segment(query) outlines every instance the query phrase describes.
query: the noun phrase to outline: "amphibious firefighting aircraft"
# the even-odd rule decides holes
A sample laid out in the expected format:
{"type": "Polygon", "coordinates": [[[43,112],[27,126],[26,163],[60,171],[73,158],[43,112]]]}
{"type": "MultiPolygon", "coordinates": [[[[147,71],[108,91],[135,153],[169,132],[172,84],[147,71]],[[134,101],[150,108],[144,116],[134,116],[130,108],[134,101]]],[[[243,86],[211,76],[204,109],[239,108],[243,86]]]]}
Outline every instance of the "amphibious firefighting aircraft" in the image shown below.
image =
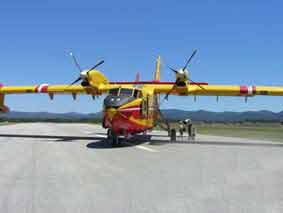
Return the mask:
{"type": "MultiPolygon", "coordinates": [[[[160,81],[160,56],[158,56],[153,81],[141,81],[138,76],[135,81],[129,82],[119,81],[111,82],[100,72],[96,68],[105,62],[103,60],[99,62],[91,68],[86,70],[82,70],[75,56],[71,54],[75,64],[80,71],[80,75],[73,83],[64,85],[52,85],[44,84],[29,86],[8,86],[0,85],[0,111],[4,113],[9,111],[8,107],[4,105],[4,96],[10,94],[47,93],[52,101],[55,94],[71,94],[75,100],[78,94],[85,94],[94,97],[99,96],[103,94],[107,94],[103,104],[103,117],[102,126],[108,130],[108,136],[111,140],[112,145],[119,143],[119,137],[132,135],[144,132],[153,128],[159,123],[167,124],[159,108],[160,104],[160,95],[165,95],[164,99],[168,99],[169,95],[188,96],[235,96],[247,98],[257,95],[272,96],[283,96],[283,87],[267,86],[229,85],[210,85],[205,82],[195,82],[190,79],[189,72],[187,68],[197,51],[195,50],[184,66],[180,69],[175,69],[168,66],[168,68],[174,72],[176,77],[175,81],[169,82],[160,81]],[[75,84],[81,81],[80,85],[75,84]]],[[[175,129],[170,129],[170,125],[165,125],[168,131],[171,139],[175,137],[176,133],[175,129]]]]}

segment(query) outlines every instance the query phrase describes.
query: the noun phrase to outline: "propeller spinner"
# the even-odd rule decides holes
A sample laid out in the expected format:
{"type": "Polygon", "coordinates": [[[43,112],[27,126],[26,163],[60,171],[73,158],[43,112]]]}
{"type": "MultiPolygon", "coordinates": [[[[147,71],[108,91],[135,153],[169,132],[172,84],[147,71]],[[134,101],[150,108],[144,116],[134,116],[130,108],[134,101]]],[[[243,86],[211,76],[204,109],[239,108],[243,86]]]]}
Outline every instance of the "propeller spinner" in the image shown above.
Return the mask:
{"type": "Polygon", "coordinates": [[[71,51],[70,55],[73,59],[74,63],[80,72],[80,76],[74,81],[69,85],[73,85],[82,80],[83,82],[82,81],[82,86],[86,86],[89,85],[88,80],[88,76],[89,72],[90,72],[95,69],[99,66],[103,64],[104,62],[104,60],[102,60],[100,61],[91,68],[87,70],[85,70],[83,71],[76,58],[72,52],[71,51]]]}
{"type": "Polygon", "coordinates": [[[187,69],[192,59],[195,55],[197,52],[197,50],[194,50],[192,54],[188,60],[187,61],[183,68],[177,70],[169,66],[167,67],[176,74],[176,80],[174,85],[171,90],[166,94],[165,99],[168,100],[168,98],[172,91],[178,86],[186,86],[186,84],[188,81],[193,83],[197,85],[202,89],[205,90],[202,86],[198,84],[189,78],[189,73],[187,69]]]}
{"type": "Polygon", "coordinates": [[[192,81],[189,78],[189,73],[187,69],[187,68],[190,63],[192,59],[195,55],[197,52],[197,50],[194,50],[192,54],[188,60],[187,61],[183,68],[182,68],[178,70],[175,69],[169,66],[168,66],[170,70],[172,70],[176,75],[176,83],[178,86],[182,86],[183,85],[178,85],[178,83],[183,84],[184,87],[186,81],[192,81]]]}

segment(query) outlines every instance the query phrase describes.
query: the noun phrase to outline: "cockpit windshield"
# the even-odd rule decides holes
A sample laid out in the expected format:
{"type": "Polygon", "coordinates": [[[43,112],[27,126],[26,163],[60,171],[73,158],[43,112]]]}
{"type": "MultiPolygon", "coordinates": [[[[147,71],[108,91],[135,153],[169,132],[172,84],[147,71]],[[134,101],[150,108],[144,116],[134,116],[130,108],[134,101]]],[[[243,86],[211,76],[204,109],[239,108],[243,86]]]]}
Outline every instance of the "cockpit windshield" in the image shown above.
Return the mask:
{"type": "Polygon", "coordinates": [[[114,88],[109,90],[109,95],[116,96],[125,96],[130,97],[132,96],[136,98],[140,98],[141,97],[141,93],[140,90],[136,89],[124,88],[114,88]]]}
{"type": "Polygon", "coordinates": [[[132,96],[133,92],[133,89],[121,88],[120,90],[120,94],[118,95],[123,96],[132,96]]]}
{"type": "Polygon", "coordinates": [[[113,88],[115,89],[110,89],[109,91],[109,95],[118,96],[119,90],[119,88],[113,88]]]}

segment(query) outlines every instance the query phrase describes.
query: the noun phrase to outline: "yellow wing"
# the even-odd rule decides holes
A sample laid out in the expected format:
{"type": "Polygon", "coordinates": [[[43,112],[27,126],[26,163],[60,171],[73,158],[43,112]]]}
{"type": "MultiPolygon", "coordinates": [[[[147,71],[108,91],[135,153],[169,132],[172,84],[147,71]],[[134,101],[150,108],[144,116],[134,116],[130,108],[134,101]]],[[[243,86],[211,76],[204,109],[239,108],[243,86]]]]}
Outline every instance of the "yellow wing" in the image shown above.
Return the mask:
{"type": "Polygon", "coordinates": [[[96,88],[92,87],[84,87],[80,85],[57,85],[39,84],[41,85],[25,86],[2,86],[0,89],[0,94],[19,94],[38,93],[59,94],[73,94],[82,93],[92,95],[99,95],[108,90],[108,87],[104,84],[103,87],[96,88]]]}
{"type": "Polygon", "coordinates": [[[155,84],[151,86],[152,90],[157,94],[166,94],[170,92],[170,94],[184,96],[240,96],[248,96],[246,97],[258,95],[273,96],[283,96],[283,87],[271,86],[253,86],[241,85],[243,86],[237,85],[192,85],[188,84],[183,87],[178,87],[171,84],[155,84]]]}
{"type": "Polygon", "coordinates": [[[64,94],[72,94],[83,93],[91,95],[100,95],[105,92],[112,88],[112,87],[107,79],[103,74],[96,70],[94,70],[87,74],[87,81],[89,86],[73,85],[52,85],[44,84],[29,86],[4,86],[0,84],[0,94],[4,95],[7,94],[22,94],[33,93],[64,94]]]}
{"type": "Polygon", "coordinates": [[[71,94],[75,100],[77,94],[85,94],[94,96],[98,96],[109,91],[109,90],[113,88],[122,87],[132,88],[135,86],[131,82],[127,83],[128,82],[109,82],[107,78],[100,72],[96,70],[91,70],[83,81],[87,81],[88,86],[75,85],[52,85],[44,84],[29,86],[4,86],[0,84],[0,112],[7,112],[10,110],[4,104],[5,95],[10,94],[33,94],[47,93],[52,100],[55,94],[71,94]]]}
{"type": "Polygon", "coordinates": [[[9,111],[9,108],[6,106],[4,104],[5,95],[10,94],[37,94],[46,93],[49,95],[50,99],[53,99],[54,95],[57,94],[71,94],[75,100],[77,94],[83,94],[92,95],[93,97],[101,95],[106,92],[113,87],[109,84],[101,84],[94,87],[93,86],[85,87],[84,87],[80,85],[57,85],[39,84],[41,85],[25,86],[1,86],[0,84],[0,113],[4,111],[4,113],[9,111]]]}

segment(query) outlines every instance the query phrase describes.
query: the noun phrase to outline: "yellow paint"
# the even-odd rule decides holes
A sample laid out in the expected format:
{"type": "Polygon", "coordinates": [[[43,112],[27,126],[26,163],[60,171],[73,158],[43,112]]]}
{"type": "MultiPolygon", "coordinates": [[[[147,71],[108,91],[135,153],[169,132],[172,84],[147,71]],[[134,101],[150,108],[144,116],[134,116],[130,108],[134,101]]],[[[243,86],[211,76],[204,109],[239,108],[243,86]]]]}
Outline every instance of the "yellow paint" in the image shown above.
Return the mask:
{"type": "MultiPolygon", "coordinates": [[[[130,118],[135,122],[146,125],[153,123],[151,107],[154,95],[165,94],[171,91],[171,95],[186,96],[243,96],[240,92],[240,85],[202,85],[202,88],[196,85],[192,85],[188,84],[182,87],[173,86],[172,84],[159,84],[155,83],[155,84],[140,85],[140,89],[142,93],[143,97],[136,100],[121,107],[121,109],[133,106],[140,106],[148,97],[149,105],[149,114],[145,118],[137,120],[133,118],[130,118]]],[[[78,85],[49,85],[48,88],[47,94],[55,94],[53,95],[62,94],[85,94],[94,96],[98,96],[108,92],[111,88],[133,88],[137,85],[129,84],[121,84],[123,83],[110,84],[107,78],[102,73],[97,70],[93,70],[88,73],[88,80],[91,86],[85,87],[78,85]]],[[[0,89],[0,106],[4,108],[4,94],[23,94],[38,93],[37,89],[39,85],[33,85],[29,86],[5,86],[0,89]]],[[[270,96],[283,96],[283,87],[279,86],[256,86],[256,94],[244,94],[244,96],[267,95],[270,96]]],[[[157,57],[156,66],[154,77],[154,81],[160,81],[160,56],[157,57]]],[[[114,111],[109,113],[114,116],[114,111]]]]}
{"type": "Polygon", "coordinates": [[[107,115],[110,120],[112,120],[115,115],[117,112],[117,110],[113,108],[110,108],[106,110],[107,115]]]}
{"type": "Polygon", "coordinates": [[[137,119],[132,116],[128,119],[131,121],[139,125],[144,126],[153,126],[153,120],[152,118],[146,119],[137,119]]]}
{"type": "Polygon", "coordinates": [[[119,109],[124,109],[130,107],[134,107],[135,106],[139,107],[142,101],[142,100],[140,97],[139,99],[135,99],[135,100],[120,107],[119,109]]]}
{"type": "Polygon", "coordinates": [[[107,85],[109,82],[107,78],[100,72],[96,70],[95,70],[88,72],[88,79],[91,86],[96,87],[100,85],[107,85]]]}
{"type": "Polygon", "coordinates": [[[156,81],[160,81],[160,71],[161,59],[159,55],[156,62],[156,69],[154,77],[155,82],[156,81]]]}

